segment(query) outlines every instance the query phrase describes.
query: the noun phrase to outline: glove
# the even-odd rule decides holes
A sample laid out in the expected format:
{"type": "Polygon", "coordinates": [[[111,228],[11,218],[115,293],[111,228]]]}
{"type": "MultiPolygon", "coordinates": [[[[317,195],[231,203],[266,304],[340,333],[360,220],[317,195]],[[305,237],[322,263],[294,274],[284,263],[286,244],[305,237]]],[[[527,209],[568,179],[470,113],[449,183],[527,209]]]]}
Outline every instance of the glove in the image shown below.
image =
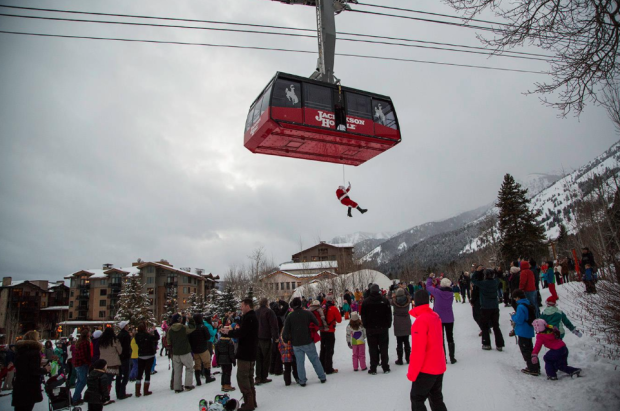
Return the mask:
{"type": "Polygon", "coordinates": [[[348,343],[348,346],[351,350],[352,348],[352,344],[350,343],[348,343]]]}
{"type": "Polygon", "coordinates": [[[537,356],[532,356],[531,359],[532,364],[538,364],[539,360],[537,356]]]}
{"type": "Polygon", "coordinates": [[[578,337],[581,338],[583,336],[582,332],[576,329],[572,330],[572,333],[578,337]]]}

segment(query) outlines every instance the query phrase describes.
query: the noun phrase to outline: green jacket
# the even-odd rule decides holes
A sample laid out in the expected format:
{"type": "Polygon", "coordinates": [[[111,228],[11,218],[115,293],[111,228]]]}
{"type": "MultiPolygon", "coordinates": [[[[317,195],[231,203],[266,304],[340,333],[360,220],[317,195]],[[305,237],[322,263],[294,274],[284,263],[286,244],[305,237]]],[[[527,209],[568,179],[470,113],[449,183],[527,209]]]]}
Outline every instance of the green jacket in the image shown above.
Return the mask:
{"type": "Polygon", "coordinates": [[[562,339],[565,334],[564,325],[571,331],[572,331],[576,328],[568,319],[564,312],[563,312],[554,306],[548,306],[541,314],[540,318],[546,321],[548,325],[554,326],[558,328],[560,332],[562,339]]]}
{"type": "Polygon", "coordinates": [[[172,355],[184,355],[190,353],[191,349],[188,337],[188,335],[194,331],[194,328],[190,328],[180,323],[175,323],[168,329],[166,338],[168,345],[172,347],[172,355]]]}

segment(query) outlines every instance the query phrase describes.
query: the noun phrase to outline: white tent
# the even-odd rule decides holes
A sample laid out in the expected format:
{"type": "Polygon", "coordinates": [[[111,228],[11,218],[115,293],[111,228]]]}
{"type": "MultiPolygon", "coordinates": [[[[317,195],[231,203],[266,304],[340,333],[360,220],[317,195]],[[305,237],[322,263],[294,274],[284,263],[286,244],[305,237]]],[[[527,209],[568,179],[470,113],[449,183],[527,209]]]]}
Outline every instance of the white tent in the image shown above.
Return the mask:
{"type": "Polygon", "coordinates": [[[345,289],[353,291],[357,288],[364,290],[367,288],[369,283],[373,283],[378,284],[380,288],[388,290],[392,282],[385,274],[375,270],[365,269],[351,273],[340,275],[338,277],[320,280],[316,280],[297,288],[292,295],[291,299],[295,297],[313,297],[320,292],[327,292],[332,289],[336,298],[340,298],[344,293],[345,289]]]}

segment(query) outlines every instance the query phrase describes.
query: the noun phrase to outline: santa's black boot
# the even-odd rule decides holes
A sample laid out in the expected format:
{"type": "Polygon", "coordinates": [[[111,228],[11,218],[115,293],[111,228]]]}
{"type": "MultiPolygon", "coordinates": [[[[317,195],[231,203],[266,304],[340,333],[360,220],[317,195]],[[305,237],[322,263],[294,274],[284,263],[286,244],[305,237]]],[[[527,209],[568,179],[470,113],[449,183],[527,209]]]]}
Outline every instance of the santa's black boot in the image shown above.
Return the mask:
{"type": "Polygon", "coordinates": [[[351,207],[348,207],[348,214],[347,212],[348,217],[352,217],[351,211],[351,207]]]}
{"type": "Polygon", "coordinates": [[[367,212],[369,210],[365,209],[362,209],[362,208],[358,206],[357,208],[360,212],[361,213],[363,214],[367,212]]]}

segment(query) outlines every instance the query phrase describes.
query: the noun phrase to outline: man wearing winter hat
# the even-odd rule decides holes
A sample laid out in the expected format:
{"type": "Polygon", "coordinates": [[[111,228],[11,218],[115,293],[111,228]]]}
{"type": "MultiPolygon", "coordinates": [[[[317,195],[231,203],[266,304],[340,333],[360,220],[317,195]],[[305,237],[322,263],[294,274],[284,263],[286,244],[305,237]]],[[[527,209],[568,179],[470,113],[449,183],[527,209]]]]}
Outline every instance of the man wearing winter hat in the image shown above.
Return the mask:
{"type": "Polygon", "coordinates": [[[416,318],[411,328],[411,335],[412,349],[407,377],[413,383],[410,393],[411,407],[412,411],[427,410],[424,404],[427,398],[433,411],[447,411],[443,398],[442,390],[443,376],[446,370],[445,355],[443,347],[442,322],[440,316],[429,307],[429,296],[427,290],[418,290],[414,295],[414,308],[410,311],[410,315],[416,318]]]}
{"type": "Polygon", "coordinates": [[[128,381],[130,369],[131,353],[132,355],[131,344],[131,337],[128,331],[128,321],[122,321],[118,324],[120,331],[117,337],[121,345],[122,350],[119,356],[121,361],[121,365],[119,369],[119,374],[116,380],[115,390],[117,399],[121,400],[132,396],[132,394],[126,394],[126,388],[128,381]]]}
{"type": "Polygon", "coordinates": [[[335,343],[335,333],[336,323],[341,323],[342,319],[339,309],[335,306],[334,301],[333,294],[331,293],[327,295],[326,300],[325,311],[326,325],[325,329],[321,331],[321,342],[319,358],[326,374],[338,373],[338,369],[333,368],[333,359],[335,343]]]}
{"type": "Polygon", "coordinates": [[[369,296],[362,302],[361,312],[362,322],[367,332],[367,339],[370,357],[370,365],[369,374],[376,375],[379,362],[379,355],[381,358],[381,365],[384,373],[390,373],[388,350],[389,346],[389,329],[392,325],[392,312],[390,302],[381,294],[378,284],[373,284],[369,289],[369,296]]]}

